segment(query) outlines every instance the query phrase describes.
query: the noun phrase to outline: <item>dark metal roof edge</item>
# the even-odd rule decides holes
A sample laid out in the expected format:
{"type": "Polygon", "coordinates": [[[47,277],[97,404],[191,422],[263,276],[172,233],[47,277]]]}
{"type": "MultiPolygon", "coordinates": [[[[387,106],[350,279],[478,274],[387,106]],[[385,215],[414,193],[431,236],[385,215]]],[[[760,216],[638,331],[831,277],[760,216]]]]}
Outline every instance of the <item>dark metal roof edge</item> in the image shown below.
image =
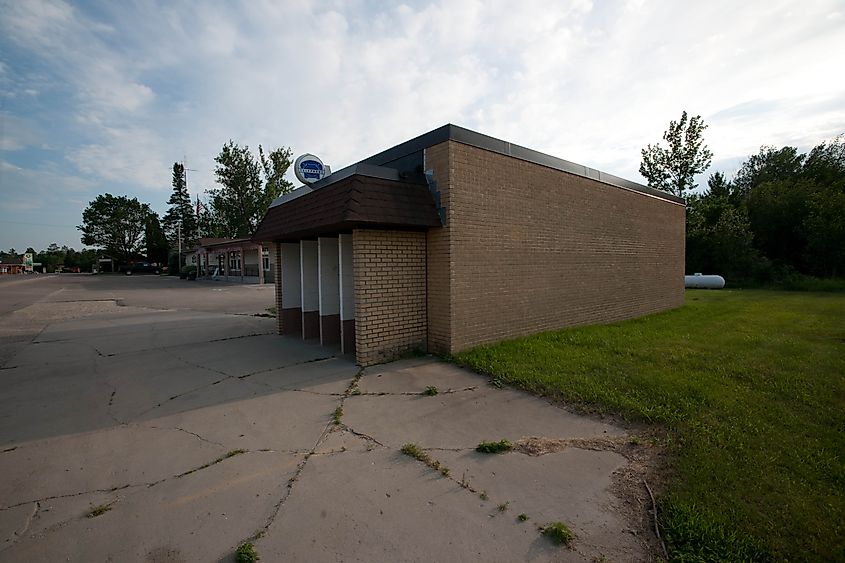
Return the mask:
{"type": "MultiPolygon", "coordinates": [[[[685,204],[685,200],[675,195],[579,164],[556,157],[452,124],[447,124],[346,167],[308,186],[314,190],[325,187],[353,175],[358,175],[389,180],[409,181],[399,176],[399,171],[381,165],[450,140],[519,159],[594,180],[617,187],[639,192],[674,203],[685,204]]],[[[286,202],[275,200],[271,206],[286,202]]]]}

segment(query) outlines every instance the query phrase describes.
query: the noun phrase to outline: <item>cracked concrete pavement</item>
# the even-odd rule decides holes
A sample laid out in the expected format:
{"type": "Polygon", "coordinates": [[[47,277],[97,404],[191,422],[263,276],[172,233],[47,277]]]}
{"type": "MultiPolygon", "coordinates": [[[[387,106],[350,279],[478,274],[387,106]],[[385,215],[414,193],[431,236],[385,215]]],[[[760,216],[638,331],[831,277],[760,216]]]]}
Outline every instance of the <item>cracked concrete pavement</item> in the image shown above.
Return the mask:
{"type": "Polygon", "coordinates": [[[492,387],[486,379],[430,357],[410,359],[362,370],[336,351],[274,334],[275,320],[255,316],[273,303],[272,288],[194,283],[155,277],[60,276],[1,285],[0,352],[0,561],[231,561],[239,543],[251,540],[264,561],[652,561],[654,545],[642,495],[620,485],[626,475],[631,483],[632,449],[626,431],[606,421],[580,416],[518,391],[492,387]],[[557,546],[538,532],[538,524],[564,521],[577,536],[571,547],[557,546]],[[474,451],[479,441],[504,439],[517,443],[514,452],[489,455],[474,451]],[[419,445],[441,471],[399,452],[406,442],[419,445]],[[437,395],[424,394],[429,386],[437,387],[437,395]]]}

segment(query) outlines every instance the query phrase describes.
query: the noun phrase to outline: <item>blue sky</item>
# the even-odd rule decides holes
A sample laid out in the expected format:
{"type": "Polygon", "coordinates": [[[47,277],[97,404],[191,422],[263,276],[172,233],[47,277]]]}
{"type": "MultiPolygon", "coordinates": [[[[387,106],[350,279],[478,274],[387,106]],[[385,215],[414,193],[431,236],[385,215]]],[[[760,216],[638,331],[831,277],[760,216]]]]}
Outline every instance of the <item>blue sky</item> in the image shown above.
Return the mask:
{"type": "Polygon", "coordinates": [[[845,74],[838,68],[838,54],[845,43],[845,7],[840,0],[792,1],[553,1],[487,2],[463,0],[405,4],[361,1],[137,2],[75,2],[29,0],[0,1],[0,249],[44,248],[51,242],[82,248],[76,226],[87,203],[103,192],[138,198],[165,212],[173,161],[187,160],[189,189],[195,194],[213,186],[213,158],[229,138],[254,148],[290,146],[296,154],[312,152],[336,169],[449,122],[637,181],[641,147],[659,140],[668,123],[684,110],[701,115],[709,126],[705,138],[715,156],[711,170],[734,174],[741,161],[764,145],[793,145],[804,150],[845,131],[845,74]]]}

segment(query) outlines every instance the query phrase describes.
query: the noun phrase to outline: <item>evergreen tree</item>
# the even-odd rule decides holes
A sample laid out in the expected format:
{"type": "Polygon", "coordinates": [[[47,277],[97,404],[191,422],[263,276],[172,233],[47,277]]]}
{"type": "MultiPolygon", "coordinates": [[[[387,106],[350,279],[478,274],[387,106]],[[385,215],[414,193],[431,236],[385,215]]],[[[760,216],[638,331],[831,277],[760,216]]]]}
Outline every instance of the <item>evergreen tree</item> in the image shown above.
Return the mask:
{"type": "Polygon", "coordinates": [[[147,252],[147,257],[150,262],[161,264],[168,264],[169,244],[162,229],[158,215],[154,212],[148,217],[145,233],[145,237],[147,252]]]}
{"type": "Polygon", "coordinates": [[[194,246],[197,241],[197,222],[192,203],[187,188],[184,164],[175,162],[173,166],[172,181],[173,191],[168,201],[169,207],[162,221],[164,232],[172,250],[176,251],[180,247],[179,240],[181,232],[181,246],[183,253],[194,246]]]}

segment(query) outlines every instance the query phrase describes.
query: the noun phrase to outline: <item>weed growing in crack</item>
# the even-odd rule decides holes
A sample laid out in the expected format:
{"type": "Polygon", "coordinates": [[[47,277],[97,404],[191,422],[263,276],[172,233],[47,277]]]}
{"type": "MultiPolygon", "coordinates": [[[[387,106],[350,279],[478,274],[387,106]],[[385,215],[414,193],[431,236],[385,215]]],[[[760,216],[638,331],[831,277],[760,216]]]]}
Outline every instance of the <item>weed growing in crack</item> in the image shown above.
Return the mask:
{"type": "Polygon", "coordinates": [[[255,549],[254,545],[250,542],[245,542],[238,547],[235,554],[235,561],[238,563],[253,563],[259,560],[260,556],[255,549]]]}
{"type": "Polygon", "coordinates": [[[490,379],[489,384],[494,387],[498,389],[502,389],[504,385],[503,381],[500,379],[495,377],[490,379]]]}
{"type": "Polygon", "coordinates": [[[94,518],[102,515],[111,510],[112,510],[111,504],[104,504],[96,506],[92,506],[91,510],[85,515],[89,518],[94,518]]]}
{"type": "Polygon", "coordinates": [[[528,520],[529,519],[528,515],[524,513],[520,513],[517,517],[517,520],[521,522],[524,522],[528,520]]]}
{"type": "Polygon", "coordinates": [[[400,451],[404,454],[414,458],[421,462],[428,463],[430,460],[430,458],[426,452],[421,448],[417,445],[413,443],[407,443],[403,445],[400,451]]]}
{"type": "Polygon", "coordinates": [[[432,459],[424,450],[414,443],[408,443],[403,445],[400,452],[424,463],[429,467],[440,472],[442,476],[447,477],[451,474],[449,468],[436,459],[432,459]]]}
{"type": "Polygon", "coordinates": [[[439,392],[438,388],[435,386],[428,386],[422,393],[422,395],[429,396],[434,396],[438,394],[439,392]]]}
{"type": "Polygon", "coordinates": [[[476,447],[476,451],[482,453],[500,453],[512,450],[513,448],[512,443],[505,439],[503,439],[498,442],[483,441],[476,447]]]}
{"type": "Polygon", "coordinates": [[[509,501],[502,503],[497,506],[497,510],[500,512],[504,512],[508,510],[509,506],[509,501]]]}
{"type": "Polygon", "coordinates": [[[479,495],[480,499],[484,501],[490,500],[489,499],[489,497],[486,491],[482,491],[479,495]]]}
{"type": "Polygon", "coordinates": [[[342,406],[338,406],[333,413],[333,422],[336,426],[341,424],[341,419],[343,415],[343,410],[342,406]]]}
{"type": "Polygon", "coordinates": [[[360,388],[356,385],[351,389],[350,394],[351,395],[355,395],[355,396],[363,394],[360,388]]]}
{"type": "Polygon", "coordinates": [[[544,527],[540,527],[540,532],[544,535],[549,538],[555,543],[559,545],[565,545],[569,546],[575,538],[575,534],[564,523],[557,521],[558,522],[553,522],[544,527]]]}

